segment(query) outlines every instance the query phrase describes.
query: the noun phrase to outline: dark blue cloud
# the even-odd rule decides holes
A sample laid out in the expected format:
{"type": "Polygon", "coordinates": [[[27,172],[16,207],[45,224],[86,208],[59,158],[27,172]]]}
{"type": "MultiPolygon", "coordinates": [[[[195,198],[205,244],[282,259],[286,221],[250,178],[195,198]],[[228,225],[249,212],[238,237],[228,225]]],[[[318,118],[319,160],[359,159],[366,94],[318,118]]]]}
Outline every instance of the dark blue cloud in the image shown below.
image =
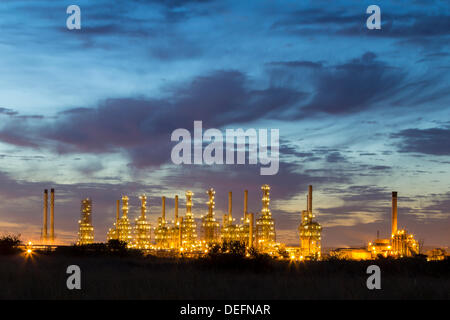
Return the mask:
{"type": "Polygon", "coordinates": [[[441,128],[417,129],[405,129],[391,135],[391,138],[400,139],[397,145],[399,152],[408,153],[415,153],[442,156],[450,156],[450,127],[443,127],[441,128]]]}

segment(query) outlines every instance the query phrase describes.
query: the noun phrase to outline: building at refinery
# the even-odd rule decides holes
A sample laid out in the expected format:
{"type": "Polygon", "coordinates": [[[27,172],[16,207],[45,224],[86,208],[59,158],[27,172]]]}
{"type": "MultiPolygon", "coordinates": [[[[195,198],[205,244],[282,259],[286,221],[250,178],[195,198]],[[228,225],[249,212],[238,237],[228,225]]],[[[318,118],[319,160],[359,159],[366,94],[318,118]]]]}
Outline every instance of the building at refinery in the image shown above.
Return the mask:
{"type": "MultiPolygon", "coordinates": [[[[299,246],[288,247],[276,241],[275,221],[270,210],[270,186],[262,185],[262,207],[260,212],[252,213],[248,211],[248,191],[244,190],[244,205],[241,218],[236,217],[232,204],[232,191],[228,195],[228,210],[223,216],[222,223],[216,219],[215,204],[215,192],[212,188],[208,190],[207,212],[200,219],[195,219],[192,209],[194,193],[186,191],[186,208],[184,217],[179,215],[178,195],[175,195],[174,220],[166,220],[165,197],[162,197],[161,215],[153,228],[149,221],[147,198],[144,194],[140,196],[140,210],[132,225],[129,218],[129,198],[124,194],[116,203],[116,212],[115,221],[107,234],[107,240],[119,240],[127,243],[128,247],[146,251],[151,254],[170,256],[184,254],[188,257],[194,257],[208,253],[212,244],[220,244],[233,241],[239,242],[245,246],[248,256],[252,248],[275,257],[293,260],[319,260],[323,258],[321,243],[322,237],[322,227],[316,219],[316,215],[313,209],[313,189],[311,184],[308,188],[306,210],[302,210],[298,228],[299,246]]],[[[394,258],[413,257],[420,254],[420,246],[415,237],[404,228],[398,228],[398,194],[394,191],[392,195],[392,207],[390,238],[381,238],[377,233],[377,238],[369,242],[367,246],[356,248],[340,248],[330,251],[328,255],[342,259],[363,260],[376,259],[382,257],[390,257],[394,258]]],[[[55,189],[51,188],[49,197],[48,189],[44,190],[43,205],[43,223],[41,231],[41,240],[39,244],[30,246],[53,249],[57,247],[55,233],[55,189]]],[[[81,216],[78,221],[79,229],[76,245],[86,245],[94,243],[94,228],[92,224],[92,199],[86,198],[81,201],[81,216]]],[[[427,252],[427,261],[445,260],[448,255],[445,248],[436,248],[427,252]]]]}
{"type": "Polygon", "coordinates": [[[81,217],[79,221],[78,220],[79,225],[79,229],[78,236],[77,245],[81,245],[92,244],[94,241],[94,228],[92,224],[92,200],[88,198],[81,201],[81,217]]]}
{"type": "Polygon", "coordinates": [[[263,192],[262,201],[262,207],[261,214],[256,220],[256,247],[262,251],[267,251],[272,252],[273,249],[276,243],[275,222],[272,216],[271,211],[269,207],[270,201],[270,186],[266,184],[261,187],[263,192]]]}
{"type": "MultiPolygon", "coordinates": [[[[244,205],[241,218],[236,218],[233,211],[232,192],[228,193],[228,210],[223,216],[222,223],[216,219],[215,204],[216,191],[212,188],[208,190],[207,212],[202,216],[200,221],[196,220],[192,211],[194,193],[186,190],[185,216],[179,216],[178,195],[175,195],[174,220],[166,220],[166,197],[162,197],[161,215],[153,228],[148,219],[148,207],[146,195],[140,195],[140,212],[132,224],[129,218],[129,198],[124,194],[116,203],[116,212],[115,221],[107,234],[107,240],[119,240],[127,243],[128,247],[156,253],[183,254],[190,256],[196,256],[207,253],[213,244],[239,242],[245,246],[248,255],[253,247],[259,252],[282,258],[288,257],[292,260],[320,260],[322,256],[322,227],[316,219],[316,215],[313,209],[313,189],[311,184],[308,188],[306,210],[302,210],[298,228],[299,246],[289,247],[276,241],[275,221],[270,210],[270,185],[262,185],[261,211],[257,214],[248,211],[248,191],[244,190],[244,205]]],[[[419,244],[413,235],[403,228],[398,228],[398,196],[395,190],[392,194],[391,238],[377,238],[361,248],[341,248],[331,251],[329,255],[343,259],[364,260],[385,257],[401,258],[419,255],[419,244]]],[[[41,235],[41,244],[45,246],[54,246],[55,242],[54,222],[55,212],[55,189],[50,190],[50,202],[47,188],[43,198],[43,223],[41,235]],[[48,219],[48,209],[50,203],[50,219],[48,219]]],[[[94,228],[92,224],[92,199],[86,198],[81,201],[81,216],[78,222],[79,226],[77,245],[93,244],[94,240],[94,228]]],[[[442,260],[446,255],[445,250],[437,248],[428,254],[428,260],[442,260]]]]}
{"type": "MultiPolygon", "coordinates": [[[[218,243],[220,239],[219,228],[220,226],[218,221],[216,221],[214,212],[215,204],[214,200],[215,198],[215,192],[212,188],[206,192],[209,196],[209,200],[207,203],[208,207],[208,211],[206,215],[202,219],[202,230],[203,232],[202,236],[204,242],[208,244],[218,243]]],[[[231,197],[231,192],[230,195],[231,197]]]]}
{"type": "Polygon", "coordinates": [[[232,191],[228,195],[228,212],[223,215],[222,226],[216,218],[215,211],[215,190],[211,188],[206,193],[208,194],[207,211],[201,218],[200,225],[196,220],[192,211],[194,194],[190,191],[186,191],[186,208],[185,215],[180,218],[178,210],[178,195],[175,196],[174,221],[166,220],[166,197],[162,197],[161,215],[158,219],[156,226],[152,228],[146,217],[147,209],[147,199],[145,195],[140,195],[141,205],[140,215],[135,221],[134,233],[128,219],[128,197],[124,195],[122,199],[122,217],[119,216],[120,201],[117,201],[116,219],[114,224],[107,234],[107,240],[116,239],[127,243],[128,247],[145,250],[170,251],[185,253],[205,253],[214,244],[236,241],[244,244],[247,249],[254,247],[260,251],[275,255],[281,244],[276,243],[275,228],[275,223],[269,207],[270,202],[269,185],[262,185],[262,207],[261,212],[256,220],[254,214],[248,212],[248,190],[244,191],[244,204],[243,217],[239,219],[240,223],[236,223],[236,219],[233,217],[232,200],[232,191]],[[151,234],[152,229],[154,233],[154,241],[152,241],[151,234]],[[199,226],[199,237],[197,230],[199,226]]]}
{"type": "Polygon", "coordinates": [[[146,249],[150,248],[151,242],[151,227],[150,223],[147,219],[146,215],[147,209],[147,198],[144,194],[140,196],[141,204],[141,213],[139,217],[135,219],[135,242],[134,247],[140,249],[146,249]]]}
{"type": "Polygon", "coordinates": [[[419,243],[414,237],[414,235],[409,233],[406,229],[398,229],[398,209],[397,204],[398,196],[396,191],[392,192],[391,237],[383,239],[378,236],[376,239],[368,243],[367,248],[341,248],[335,250],[330,254],[338,258],[346,259],[361,260],[374,259],[380,257],[392,257],[396,258],[411,257],[419,254],[419,243]]]}
{"type": "Polygon", "coordinates": [[[315,216],[313,213],[312,206],[313,201],[312,200],[312,185],[309,185],[308,190],[307,206],[307,210],[303,210],[301,216],[301,222],[299,227],[300,243],[300,254],[302,259],[310,259],[315,260],[320,259],[321,255],[321,235],[322,227],[318,222],[314,220],[315,216]]]}
{"type": "Polygon", "coordinates": [[[119,240],[127,243],[131,246],[132,241],[133,237],[132,227],[130,221],[128,217],[128,213],[129,209],[128,204],[129,198],[126,196],[122,196],[122,215],[123,216],[119,217],[120,211],[120,202],[121,201],[117,200],[116,216],[116,221],[113,228],[109,230],[107,236],[107,240],[119,240]]]}

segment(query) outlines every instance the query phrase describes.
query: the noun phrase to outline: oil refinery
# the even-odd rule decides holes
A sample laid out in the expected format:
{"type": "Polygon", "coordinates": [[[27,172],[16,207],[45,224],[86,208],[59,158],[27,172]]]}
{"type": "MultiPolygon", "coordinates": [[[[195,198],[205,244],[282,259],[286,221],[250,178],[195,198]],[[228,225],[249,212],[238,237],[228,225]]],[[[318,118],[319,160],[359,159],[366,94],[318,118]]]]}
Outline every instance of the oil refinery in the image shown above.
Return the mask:
{"type": "MultiPolygon", "coordinates": [[[[107,231],[106,240],[119,240],[125,242],[129,248],[143,250],[147,253],[159,255],[183,255],[192,257],[207,254],[213,245],[234,242],[240,243],[246,248],[247,256],[252,249],[282,259],[284,258],[297,261],[310,260],[321,260],[324,256],[322,249],[322,228],[313,209],[313,187],[309,185],[306,200],[306,209],[301,211],[298,222],[298,246],[287,246],[276,239],[276,223],[270,208],[270,186],[266,184],[261,187],[261,210],[257,212],[248,212],[248,190],[244,190],[244,205],[241,218],[237,218],[233,208],[233,195],[231,190],[228,194],[228,210],[219,220],[216,216],[215,207],[216,192],[212,187],[205,192],[208,196],[207,211],[196,220],[192,211],[194,195],[193,191],[185,191],[185,216],[179,214],[179,195],[174,196],[174,220],[166,219],[166,196],[161,196],[161,213],[153,227],[147,216],[149,210],[146,194],[139,195],[140,211],[133,223],[129,216],[129,198],[126,194],[116,201],[114,225],[107,231]]],[[[390,238],[377,238],[367,243],[366,247],[352,248],[339,248],[331,251],[326,255],[340,259],[363,260],[385,257],[401,258],[414,256],[420,253],[419,243],[414,236],[405,229],[398,229],[397,192],[393,191],[392,197],[390,238]]],[[[81,209],[77,245],[85,245],[94,243],[94,227],[92,223],[92,199],[86,198],[81,201],[81,209]]],[[[41,235],[41,245],[55,245],[54,225],[55,209],[55,189],[50,190],[50,230],[48,230],[48,189],[44,190],[43,223],[41,235]]],[[[431,251],[428,256],[428,260],[441,260],[446,254],[438,248],[431,251]]]]}

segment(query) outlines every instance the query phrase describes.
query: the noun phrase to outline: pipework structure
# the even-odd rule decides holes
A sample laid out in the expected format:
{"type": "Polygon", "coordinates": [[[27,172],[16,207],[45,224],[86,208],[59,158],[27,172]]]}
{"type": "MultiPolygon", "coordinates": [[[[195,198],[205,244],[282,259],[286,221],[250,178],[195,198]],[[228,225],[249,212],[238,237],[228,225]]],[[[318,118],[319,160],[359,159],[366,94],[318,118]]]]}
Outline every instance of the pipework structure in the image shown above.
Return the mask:
{"type": "Polygon", "coordinates": [[[109,228],[107,235],[107,241],[112,240],[117,240],[119,239],[118,232],[118,227],[120,216],[120,200],[116,200],[116,218],[114,223],[113,224],[113,228],[109,228]]]}
{"type": "Polygon", "coordinates": [[[178,195],[175,195],[174,202],[174,218],[172,227],[169,228],[170,240],[170,248],[177,248],[181,247],[180,234],[181,226],[180,222],[181,220],[179,216],[178,215],[179,203],[179,199],[178,195]]]}
{"type": "Polygon", "coordinates": [[[263,251],[272,249],[270,248],[275,245],[276,237],[274,221],[271,212],[269,208],[270,200],[270,186],[266,184],[261,187],[263,193],[262,200],[262,206],[261,215],[256,221],[256,244],[259,249],[263,251]]]}
{"type": "Polygon", "coordinates": [[[314,221],[315,216],[312,209],[312,194],[313,192],[312,185],[309,185],[308,190],[307,207],[307,211],[302,211],[302,219],[301,223],[299,227],[300,241],[300,246],[301,258],[315,260],[320,259],[321,255],[321,236],[322,228],[320,224],[316,221],[314,221]]]}
{"type": "Polygon", "coordinates": [[[228,214],[224,214],[221,232],[221,238],[222,242],[239,241],[241,240],[240,231],[240,227],[236,225],[233,223],[235,219],[233,218],[232,209],[232,193],[230,190],[228,200],[228,214]]]}
{"type": "Polygon", "coordinates": [[[241,219],[241,224],[238,226],[239,230],[240,240],[241,242],[246,244],[247,247],[252,247],[254,239],[254,231],[253,233],[254,225],[254,214],[248,212],[248,190],[244,190],[244,207],[243,216],[241,219]]]}
{"type": "Polygon", "coordinates": [[[89,197],[81,201],[81,219],[78,221],[79,225],[78,239],[76,245],[83,245],[92,244],[94,241],[94,228],[92,224],[92,201],[89,197]]]}
{"type": "Polygon", "coordinates": [[[215,198],[215,192],[213,188],[211,188],[207,192],[209,199],[207,203],[208,207],[208,212],[202,219],[203,241],[208,244],[216,243],[220,240],[219,229],[219,222],[216,221],[214,212],[215,204],[214,200],[215,198]]]}
{"type": "Polygon", "coordinates": [[[184,217],[181,223],[181,236],[182,240],[181,249],[185,248],[189,250],[196,246],[197,238],[196,223],[192,211],[193,201],[192,203],[193,192],[187,191],[185,195],[186,197],[186,212],[184,217]]]}
{"type": "Polygon", "coordinates": [[[130,246],[132,242],[132,227],[129,220],[128,215],[129,208],[128,205],[129,198],[125,195],[126,196],[122,196],[122,217],[119,219],[117,227],[118,239],[120,241],[124,241],[130,246]]]}
{"type": "Polygon", "coordinates": [[[170,236],[169,229],[167,225],[165,214],[165,196],[162,197],[161,217],[158,218],[158,224],[156,228],[155,229],[155,242],[158,250],[159,249],[165,249],[169,248],[169,244],[170,236]]]}
{"type": "Polygon", "coordinates": [[[146,195],[142,195],[138,198],[141,200],[141,213],[139,217],[135,219],[135,247],[139,249],[149,249],[151,244],[151,227],[150,223],[147,219],[146,215],[147,211],[147,199],[146,195]]]}

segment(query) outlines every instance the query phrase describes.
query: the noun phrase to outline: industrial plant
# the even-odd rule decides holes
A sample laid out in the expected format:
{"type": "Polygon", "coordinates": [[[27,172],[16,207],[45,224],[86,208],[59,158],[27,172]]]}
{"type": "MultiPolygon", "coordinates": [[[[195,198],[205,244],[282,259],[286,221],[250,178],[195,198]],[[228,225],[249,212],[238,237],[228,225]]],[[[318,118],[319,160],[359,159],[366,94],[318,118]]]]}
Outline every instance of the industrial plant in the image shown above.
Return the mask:
{"type": "MultiPolygon", "coordinates": [[[[244,205],[241,218],[237,218],[233,208],[233,196],[231,190],[228,194],[228,212],[223,214],[222,219],[217,219],[215,209],[216,191],[212,188],[206,191],[208,196],[207,211],[199,219],[195,219],[192,209],[194,193],[190,191],[185,192],[185,216],[179,215],[179,196],[175,195],[173,221],[166,218],[166,196],[161,196],[161,213],[157,220],[156,225],[152,226],[147,216],[148,212],[147,195],[140,195],[140,213],[133,221],[129,217],[129,198],[126,194],[116,201],[114,225],[107,231],[106,240],[118,240],[126,243],[127,247],[142,250],[149,254],[164,255],[183,255],[193,257],[207,254],[214,245],[235,242],[244,246],[248,256],[252,249],[276,257],[299,261],[308,260],[321,260],[324,255],[322,251],[322,226],[317,220],[313,208],[313,187],[309,184],[306,202],[306,209],[300,212],[298,228],[298,246],[288,246],[276,240],[276,223],[270,208],[270,186],[266,184],[261,187],[261,210],[257,212],[248,212],[248,190],[244,190],[244,205]]],[[[365,247],[355,248],[340,248],[330,251],[329,256],[341,259],[363,260],[384,257],[392,257],[396,258],[411,257],[419,254],[419,243],[407,230],[397,228],[398,213],[397,204],[398,197],[397,192],[392,192],[392,214],[390,238],[383,239],[378,236],[365,247]]],[[[86,245],[94,243],[94,227],[92,223],[92,199],[86,198],[81,201],[81,207],[77,245],[86,245]]],[[[46,188],[44,195],[43,225],[41,235],[41,245],[55,245],[54,225],[55,209],[55,189],[50,190],[50,231],[48,231],[48,191],[46,188]]],[[[437,260],[442,258],[442,252],[434,253],[428,260],[437,260]]]]}

